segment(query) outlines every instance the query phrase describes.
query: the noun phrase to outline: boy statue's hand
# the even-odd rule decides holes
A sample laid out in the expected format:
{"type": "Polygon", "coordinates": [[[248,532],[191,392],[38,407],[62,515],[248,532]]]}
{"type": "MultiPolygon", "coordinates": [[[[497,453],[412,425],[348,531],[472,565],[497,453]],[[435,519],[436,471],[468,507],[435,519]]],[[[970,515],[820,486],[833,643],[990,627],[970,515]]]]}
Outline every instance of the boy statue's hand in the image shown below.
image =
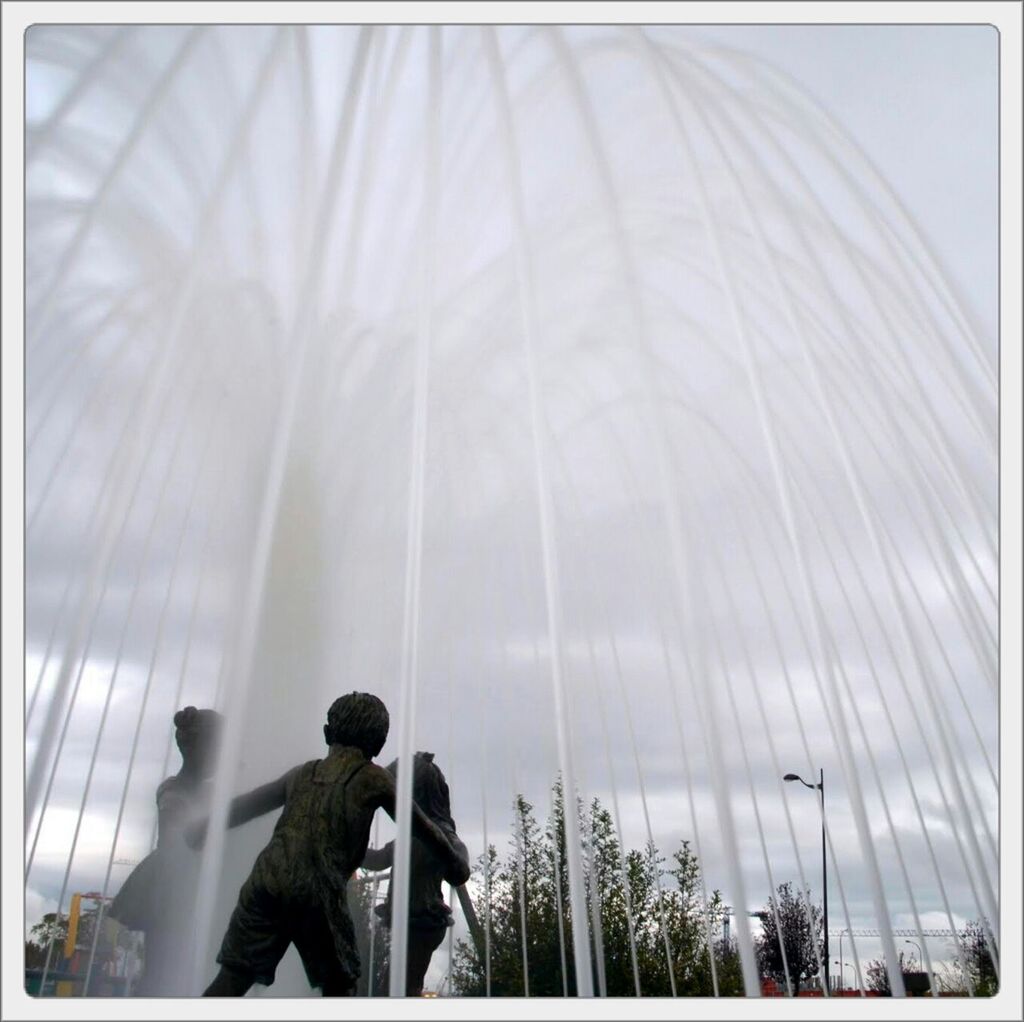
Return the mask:
{"type": "Polygon", "coordinates": [[[464,853],[453,847],[449,870],[446,880],[453,886],[458,887],[463,885],[469,880],[471,873],[469,865],[464,853]]]}

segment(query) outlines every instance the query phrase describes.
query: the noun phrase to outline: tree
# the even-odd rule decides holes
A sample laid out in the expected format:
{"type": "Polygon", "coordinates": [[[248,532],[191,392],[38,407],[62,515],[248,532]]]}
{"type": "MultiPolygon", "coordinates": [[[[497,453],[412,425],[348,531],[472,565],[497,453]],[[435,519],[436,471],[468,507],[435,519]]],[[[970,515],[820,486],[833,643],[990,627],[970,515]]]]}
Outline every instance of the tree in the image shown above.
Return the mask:
{"type": "Polygon", "coordinates": [[[575,993],[571,937],[571,916],[564,884],[567,857],[559,826],[564,810],[558,800],[546,833],[542,832],[533,815],[533,807],[519,795],[513,805],[514,821],[513,854],[501,862],[493,845],[475,863],[475,900],[479,921],[490,937],[482,954],[462,940],[457,943],[452,985],[460,993],[472,996],[523,996],[528,985],[531,996],[560,996],[566,988],[570,994],[575,993]],[[525,919],[525,971],[524,966],[524,915],[525,919]],[[564,947],[566,968],[561,967],[564,947]]]}
{"type": "Polygon", "coordinates": [[[741,995],[743,991],[741,975],[728,967],[732,950],[731,944],[716,944],[714,935],[721,932],[725,916],[725,905],[717,889],[705,898],[699,861],[685,839],[673,855],[674,867],[667,872],[674,884],[674,889],[667,901],[668,927],[672,943],[677,991],[678,995],[713,996],[716,984],[719,996],[741,995]],[[712,973],[709,947],[716,948],[715,969],[712,973]]]}
{"type": "Polygon", "coordinates": [[[960,936],[960,943],[963,954],[964,963],[957,957],[941,969],[938,979],[940,987],[944,992],[967,995],[970,989],[977,996],[992,996],[998,993],[999,985],[995,967],[986,937],[988,925],[986,920],[972,920],[966,924],[960,936]]]}
{"type": "Polygon", "coordinates": [[[55,948],[51,955],[51,965],[60,960],[68,932],[69,920],[66,915],[54,913],[46,913],[40,922],[34,925],[30,931],[30,939],[25,942],[25,967],[31,969],[41,969],[45,967],[49,947],[52,942],[55,948]]]}
{"type": "Polygon", "coordinates": [[[717,974],[720,996],[742,996],[744,992],[742,966],[737,941],[733,938],[723,938],[715,942],[715,955],[717,974]]]}
{"type": "MultiPolygon", "coordinates": [[[[883,957],[868,962],[865,971],[865,984],[868,990],[872,991],[882,996],[891,996],[891,987],[888,969],[885,961],[883,957]]],[[[917,971],[917,962],[913,956],[906,957],[904,951],[899,951],[898,955],[901,974],[917,971]]]]}
{"type": "Polygon", "coordinates": [[[992,996],[998,993],[999,984],[994,963],[985,934],[989,928],[986,920],[974,920],[967,923],[961,941],[967,966],[974,988],[975,996],[992,996]]]}
{"type": "Polygon", "coordinates": [[[761,915],[762,931],[756,943],[756,956],[761,975],[772,978],[782,989],[786,989],[787,972],[793,996],[798,994],[801,983],[820,973],[819,961],[824,962],[822,914],[820,909],[794,893],[790,882],[778,885],[777,896],[771,896],[761,915]]]}
{"type": "MultiPolygon", "coordinates": [[[[670,996],[674,980],[677,994],[711,995],[714,990],[710,949],[714,948],[719,994],[743,993],[739,969],[732,967],[732,948],[713,943],[725,913],[720,894],[713,892],[705,903],[699,863],[685,841],[673,855],[670,869],[654,846],[624,851],[612,816],[596,798],[585,808],[576,800],[577,820],[583,840],[583,877],[593,989],[606,991],[609,996],[633,996],[638,987],[644,996],[670,996]]],[[[511,854],[502,861],[493,845],[477,862],[473,882],[479,920],[490,931],[489,958],[464,941],[457,942],[452,984],[457,992],[468,995],[519,996],[556,996],[576,994],[572,920],[564,830],[565,800],[560,783],[553,788],[553,808],[545,828],[537,824],[532,806],[519,796],[515,799],[511,854]]]]}

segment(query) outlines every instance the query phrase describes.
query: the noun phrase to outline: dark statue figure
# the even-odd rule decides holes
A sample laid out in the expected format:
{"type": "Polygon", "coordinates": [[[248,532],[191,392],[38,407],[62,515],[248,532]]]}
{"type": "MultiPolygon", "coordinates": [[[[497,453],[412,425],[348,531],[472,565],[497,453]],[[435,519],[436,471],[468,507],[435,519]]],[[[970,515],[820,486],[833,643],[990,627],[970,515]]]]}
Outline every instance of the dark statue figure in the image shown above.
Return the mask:
{"type": "Polygon", "coordinates": [[[188,957],[185,951],[193,918],[199,860],[183,840],[189,824],[207,813],[223,718],[216,711],[188,706],[174,714],[175,738],[183,760],[181,771],[161,782],[156,793],[158,819],[156,848],[129,875],[110,906],[109,915],[129,928],[145,933],[145,967],[135,993],[144,996],[179,995],[188,988],[188,957]]]}
{"type": "MultiPolygon", "coordinates": [[[[389,715],[382,701],[371,694],[355,692],[337,699],[330,708],[324,731],[329,755],[294,768],[277,780],[233,799],[229,810],[228,827],[237,826],[274,809],[284,806],[269,843],[256,858],[251,874],[242,887],[217,959],[221,970],[205,992],[206,996],[241,996],[255,983],[271,985],[277,966],[291,942],[296,945],[310,983],[327,997],[353,994],[360,967],[353,926],[347,903],[347,882],[366,855],[373,815],[381,807],[394,819],[396,794],[393,776],[370,760],[383,748],[389,729],[389,715]]],[[[449,882],[463,884],[470,874],[463,853],[453,848],[446,833],[413,805],[413,832],[437,857],[449,882]]],[[[207,820],[191,827],[188,838],[194,846],[204,841],[207,820]]]]}
{"type": "MultiPolygon", "coordinates": [[[[412,841],[410,853],[408,937],[406,961],[406,996],[422,995],[424,978],[434,951],[442,942],[453,921],[451,911],[442,896],[442,882],[449,879],[452,871],[448,860],[440,858],[422,839],[412,841]]],[[[443,774],[433,761],[433,752],[417,752],[414,759],[412,794],[414,803],[445,835],[452,849],[459,857],[465,878],[469,875],[468,852],[459,838],[451,815],[449,789],[443,774]]],[[[390,842],[381,849],[368,849],[362,864],[366,869],[381,870],[393,866],[394,843],[390,842]]],[[[392,887],[389,883],[387,900],[375,909],[387,927],[391,925],[392,887]]],[[[388,773],[397,778],[398,760],[387,766],[388,773]]]]}

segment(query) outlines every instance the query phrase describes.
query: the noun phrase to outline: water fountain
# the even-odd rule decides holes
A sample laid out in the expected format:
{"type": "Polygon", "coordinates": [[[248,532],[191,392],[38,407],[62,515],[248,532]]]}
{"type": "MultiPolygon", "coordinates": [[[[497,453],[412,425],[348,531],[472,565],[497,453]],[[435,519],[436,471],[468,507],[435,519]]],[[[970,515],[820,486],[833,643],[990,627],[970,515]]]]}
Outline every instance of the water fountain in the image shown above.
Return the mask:
{"type": "MultiPolygon", "coordinates": [[[[64,906],[75,889],[117,890],[119,859],[143,857],[154,844],[152,791],[173,768],[170,716],[187,703],[221,709],[227,722],[210,839],[203,854],[189,990],[204,987],[234,894],[271,824],[223,833],[227,796],[320,754],[319,729],[331,699],[355,688],[379,693],[395,721],[382,761],[432,748],[452,784],[454,814],[474,856],[495,836],[516,791],[542,804],[553,779],[611,803],[624,841],[692,838],[712,885],[738,906],[760,904],[784,874],[816,888],[807,806],[781,783],[787,768],[834,778],[825,826],[842,927],[876,926],[895,992],[902,992],[893,928],[987,918],[997,958],[997,440],[996,356],[897,196],[830,115],[772,67],[681,31],[550,27],[38,27],[29,31],[26,272],[27,886],[64,906]]],[[[582,874],[588,835],[568,825],[566,890],[580,993],[595,993],[582,874]]],[[[394,885],[401,906],[409,839],[408,777],[400,773],[394,885]]],[[[746,993],[759,992],[748,917],[735,920],[746,993]]],[[[400,992],[405,913],[395,913],[392,993],[400,992]]]]}

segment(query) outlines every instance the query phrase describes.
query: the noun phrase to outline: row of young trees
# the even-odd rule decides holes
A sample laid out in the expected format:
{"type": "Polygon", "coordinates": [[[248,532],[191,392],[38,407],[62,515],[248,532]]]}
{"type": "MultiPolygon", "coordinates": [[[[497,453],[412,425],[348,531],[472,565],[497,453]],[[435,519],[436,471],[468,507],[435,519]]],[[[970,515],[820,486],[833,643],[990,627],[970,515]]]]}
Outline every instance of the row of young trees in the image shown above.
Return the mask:
{"type": "MultiPolygon", "coordinates": [[[[585,837],[584,876],[593,990],[610,996],[743,995],[743,986],[736,943],[720,938],[726,909],[719,891],[705,891],[697,857],[684,840],[667,861],[653,845],[623,852],[611,814],[595,798],[586,809],[577,803],[581,832],[585,837]]],[[[467,996],[572,996],[576,991],[571,908],[567,884],[568,869],[564,833],[565,798],[560,784],[553,789],[553,808],[544,827],[537,822],[533,806],[520,796],[514,802],[514,848],[503,860],[492,845],[476,864],[478,916],[489,937],[483,950],[464,940],[457,941],[453,971],[454,991],[467,996]]]]}
{"type": "MultiPolygon", "coordinates": [[[[611,996],[741,996],[745,992],[736,941],[722,938],[726,908],[719,890],[706,890],[698,858],[685,839],[667,860],[653,844],[624,852],[611,813],[595,798],[587,807],[576,805],[584,847],[583,875],[593,990],[611,996]]],[[[552,809],[544,826],[537,821],[534,807],[519,795],[514,802],[512,851],[503,859],[492,844],[476,863],[475,872],[477,915],[488,936],[482,947],[467,939],[456,942],[452,976],[453,993],[469,996],[572,996],[576,991],[572,922],[564,832],[565,798],[560,783],[553,788],[552,809]]],[[[774,980],[781,992],[795,995],[819,979],[824,959],[822,910],[788,883],[782,883],[758,915],[762,924],[754,942],[759,977],[774,980]]],[[[935,979],[942,992],[984,995],[996,993],[997,981],[981,922],[971,922],[961,938],[965,962],[942,966],[935,979]]],[[[888,973],[882,961],[866,963],[865,988],[877,994],[889,993],[888,973]]],[[[905,972],[916,971],[915,962],[900,963],[905,972]]]]}

